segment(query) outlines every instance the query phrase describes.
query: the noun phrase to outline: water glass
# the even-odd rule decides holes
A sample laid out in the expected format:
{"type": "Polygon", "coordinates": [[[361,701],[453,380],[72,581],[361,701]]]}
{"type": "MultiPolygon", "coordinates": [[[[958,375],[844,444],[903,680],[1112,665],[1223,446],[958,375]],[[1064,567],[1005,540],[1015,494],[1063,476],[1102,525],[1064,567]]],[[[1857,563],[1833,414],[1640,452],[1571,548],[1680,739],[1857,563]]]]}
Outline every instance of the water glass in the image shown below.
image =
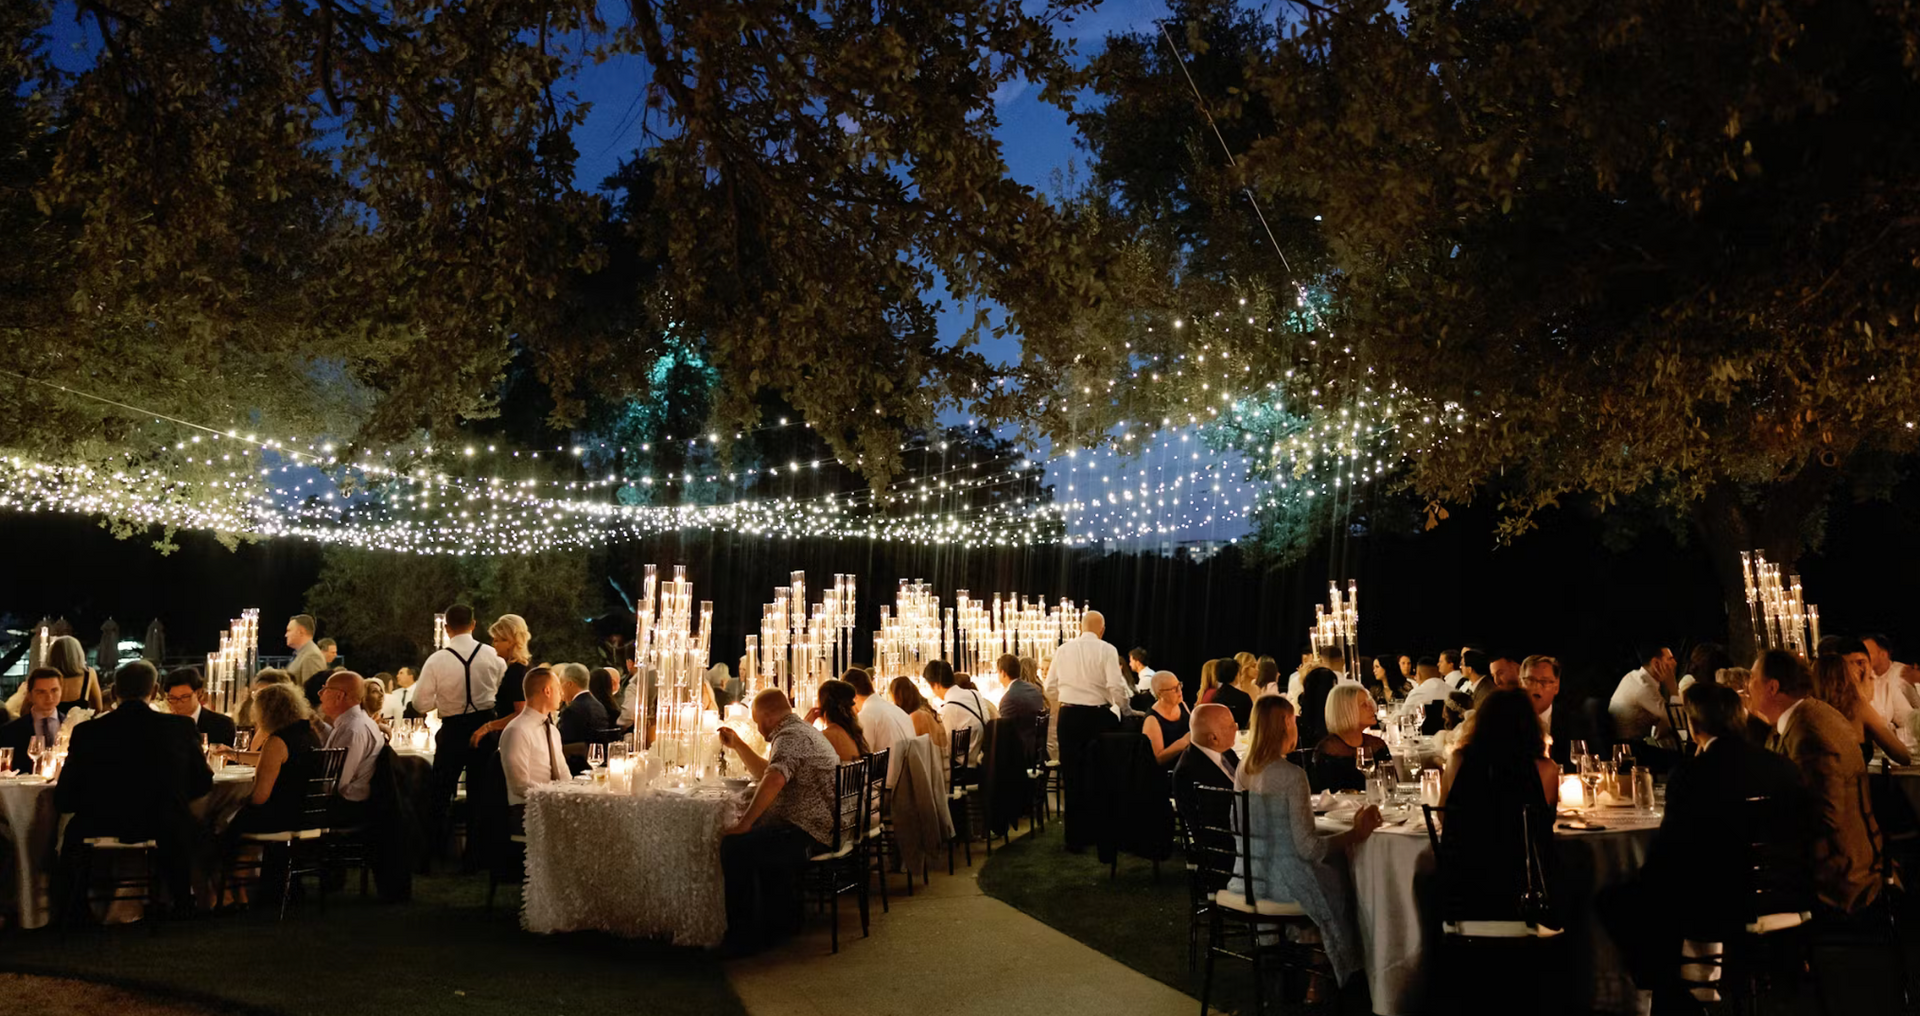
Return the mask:
{"type": "Polygon", "coordinates": [[[1650,815],[1655,809],[1655,791],[1652,771],[1643,767],[1633,771],[1634,803],[1637,812],[1650,815]]]}
{"type": "Polygon", "coordinates": [[[10,747],[0,747],[0,775],[10,775],[13,767],[13,759],[14,749],[10,747]]]}
{"type": "Polygon", "coordinates": [[[1613,746],[1613,761],[1617,767],[1631,767],[1634,761],[1632,745],[1625,743],[1620,743],[1613,746]]]}
{"type": "Polygon", "coordinates": [[[1362,774],[1370,779],[1374,771],[1372,760],[1372,751],[1364,744],[1356,748],[1355,762],[1358,769],[1362,774]]]}
{"type": "Polygon", "coordinates": [[[1442,780],[1442,773],[1435,769],[1425,769],[1420,774],[1420,797],[1421,803],[1432,806],[1439,806],[1441,802],[1442,780]]]}

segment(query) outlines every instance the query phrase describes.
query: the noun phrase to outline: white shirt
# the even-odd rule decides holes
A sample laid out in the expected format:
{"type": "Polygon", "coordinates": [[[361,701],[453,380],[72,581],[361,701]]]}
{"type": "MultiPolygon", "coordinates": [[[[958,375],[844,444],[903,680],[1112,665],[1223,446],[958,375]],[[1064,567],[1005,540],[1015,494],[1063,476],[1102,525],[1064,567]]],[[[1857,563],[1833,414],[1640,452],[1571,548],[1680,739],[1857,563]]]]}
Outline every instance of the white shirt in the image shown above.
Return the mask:
{"type": "Polygon", "coordinates": [[[1231,781],[1235,778],[1235,773],[1228,768],[1223,758],[1222,753],[1195,743],[1191,746],[1197,749],[1216,764],[1224,775],[1231,781]]]}
{"type": "Polygon", "coordinates": [[[479,644],[469,632],[448,638],[444,650],[431,654],[421,668],[415,686],[414,707],[423,714],[437,710],[442,718],[467,712],[493,709],[498,686],[507,666],[491,646],[479,644]],[[471,706],[468,700],[468,667],[463,667],[461,660],[471,656],[471,706]]]}
{"type": "Polygon", "coordinates": [[[1666,700],[1658,681],[1643,667],[1625,674],[1611,697],[1608,708],[1614,724],[1616,737],[1621,740],[1638,740],[1667,729],[1666,700]]]}
{"type": "Polygon", "coordinates": [[[1135,683],[1135,691],[1140,692],[1150,692],[1152,678],[1158,673],[1153,668],[1143,666],[1139,672],[1134,675],[1135,683]]]}
{"type": "Polygon", "coordinates": [[[1059,702],[1061,706],[1108,706],[1124,717],[1131,694],[1123,678],[1117,650],[1089,631],[1064,643],[1055,654],[1044,686],[1049,698],[1059,702]]]}
{"type": "Polygon", "coordinates": [[[1776,720],[1775,727],[1777,733],[1784,736],[1790,716],[1806,699],[1802,698],[1796,701],[1784,710],[1776,720]]]}
{"type": "Polygon", "coordinates": [[[1892,663],[1886,673],[1873,678],[1872,706],[1891,725],[1897,729],[1905,728],[1914,709],[1920,707],[1920,691],[1904,679],[1904,664],[1892,663]]]}
{"type": "Polygon", "coordinates": [[[523,710],[508,723],[501,736],[499,749],[507,786],[508,805],[522,805],[531,786],[570,779],[570,775],[562,753],[562,746],[557,729],[549,720],[549,716],[529,708],[523,710]]]}
{"type": "Polygon", "coordinates": [[[1446,674],[1443,679],[1448,686],[1454,690],[1463,690],[1461,683],[1464,679],[1464,675],[1462,671],[1458,669],[1454,669],[1446,674]]]}
{"type": "Polygon", "coordinates": [[[1536,714],[1543,732],[1550,733],[1551,727],[1552,712],[1554,707],[1550,704],[1545,710],[1536,714]]]}
{"type": "Polygon", "coordinates": [[[382,705],[381,716],[390,720],[397,720],[404,717],[406,707],[414,701],[417,684],[402,688],[397,687],[388,691],[382,705]]]}
{"type": "Polygon", "coordinates": [[[1426,704],[1437,701],[1444,702],[1451,690],[1451,686],[1443,679],[1428,679],[1417,684],[1406,696],[1403,711],[1412,715],[1423,717],[1426,704]]]}
{"type": "Polygon", "coordinates": [[[337,785],[339,795],[346,801],[360,802],[369,799],[371,781],[379,751],[387,743],[377,725],[361,705],[354,705],[334,720],[323,746],[327,748],[346,748],[346,754],[337,785]]]}
{"type": "Polygon", "coordinates": [[[943,725],[950,734],[965,726],[974,730],[969,749],[969,765],[977,764],[983,758],[985,737],[984,728],[986,719],[991,718],[990,705],[978,692],[956,686],[947,689],[938,712],[943,725]]]}
{"type": "Polygon", "coordinates": [[[867,698],[860,708],[857,719],[863,735],[871,752],[890,748],[887,786],[894,786],[905,760],[905,743],[916,736],[911,717],[884,695],[876,694],[867,698]]]}

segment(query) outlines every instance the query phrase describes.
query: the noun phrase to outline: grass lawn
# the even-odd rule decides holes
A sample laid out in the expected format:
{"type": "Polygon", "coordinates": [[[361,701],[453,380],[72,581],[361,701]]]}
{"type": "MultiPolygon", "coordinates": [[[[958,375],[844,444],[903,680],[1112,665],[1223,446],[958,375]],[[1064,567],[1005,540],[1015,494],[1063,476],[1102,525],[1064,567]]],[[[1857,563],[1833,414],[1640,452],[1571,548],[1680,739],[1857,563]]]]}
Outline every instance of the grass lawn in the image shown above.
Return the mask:
{"type": "Polygon", "coordinates": [[[415,900],[389,906],[350,894],[331,896],[324,916],[313,897],[293,903],[283,924],[269,909],[165,924],[157,935],[140,926],[12,933],[0,944],[0,970],[73,977],[199,1000],[212,1009],[320,1016],[441,1014],[445,1013],[526,1016],[603,1011],[725,1016],[744,1012],[715,955],[595,933],[553,936],[522,933],[517,922],[518,891],[503,887],[492,915],[483,910],[486,877],[439,875],[415,879],[415,900]]]}

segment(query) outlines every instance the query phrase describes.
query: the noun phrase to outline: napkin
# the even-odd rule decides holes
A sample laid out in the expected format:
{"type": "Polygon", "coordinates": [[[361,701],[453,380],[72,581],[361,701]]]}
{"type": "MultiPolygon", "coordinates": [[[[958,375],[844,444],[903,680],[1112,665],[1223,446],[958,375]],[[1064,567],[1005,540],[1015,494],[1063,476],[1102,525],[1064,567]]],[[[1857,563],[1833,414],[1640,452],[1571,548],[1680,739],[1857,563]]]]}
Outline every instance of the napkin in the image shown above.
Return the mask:
{"type": "Polygon", "coordinates": [[[62,721],[61,732],[70,735],[75,726],[93,717],[92,711],[83,707],[74,707],[68,711],[62,721]]]}

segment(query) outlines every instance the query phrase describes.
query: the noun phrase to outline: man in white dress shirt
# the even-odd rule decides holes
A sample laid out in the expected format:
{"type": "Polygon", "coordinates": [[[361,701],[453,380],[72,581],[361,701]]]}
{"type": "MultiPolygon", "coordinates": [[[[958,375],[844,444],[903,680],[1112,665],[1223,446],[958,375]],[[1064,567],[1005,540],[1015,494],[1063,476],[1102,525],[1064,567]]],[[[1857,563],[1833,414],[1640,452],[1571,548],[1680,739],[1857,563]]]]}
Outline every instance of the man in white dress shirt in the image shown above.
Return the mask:
{"type": "Polygon", "coordinates": [[[531,787],[570,779],[570,773],[564,759],[562,742],[552,715],[559,704],[561,685],[550,667],[538,666],[528,671],[524,679],[525,707],[503,729],[500,740],[501,763],[506,782],[507,802],[513,813],[513,825],[516,831],[523,827],[525,801],[531,787]]]}
{"type": "Polygon", "coordinates": [[[1103,614],[1089,609],[1082,618],[1082,634],[1062,645],[1053,656],[1045,687],[1050,698],[1059,702],[1058,744],[1064,794],[1066,849],[1077,854],[1092,843],[1095,831],[1089,813],[1076,824],[1075,814],[1089,812],[1090,786],[1086,764],[1094,737],[1117,729],[1119,717],[1127,714],[1129,694],[1115,647],[1103,641],[1105,626],[1103,614]]]}
{"type": "Polygon", "coordinates": [[[950,735],[963,728],[971,730],[968,755],[965,764],[970,767],[979,765],[984,755],[986,722],[997,717],[993,707],[978,691],[958,686],[958,680],[950,665],[939,659],[927,664],[923,674],[936,698],[936,710],[943,725],[950,735]]]}
{"type": "Polygon", "coordinates": [[[329,802],[330,815],[337,826],[353,826],[365,821],[376,762],[386,740],[376,723],[364,710],[365,680],[350,670],[330,673],[321,690],[321,709],[329,725],[324,748],[344,748],[346,753],[334,796],[329,802]]]}
{"type": "Polygon", "coordinates": [[[471,737],[474,730],[492,720],[496,691],[507,666],[491,646],[474,639],[475,618],[471,606],[455,603],[445,611],[445,644],[423,663],[412,706],[422,714],[438,711],[442,723],[437,733],[428,805],[436,834],[443,828],[447,807],[472,754],[471,737]]]}
{"type": "Polygon", "coordinates": [[[870,675],[865,670],[855,667],[848,670],[843,678],[855,690],[855,709],[862,734],[872,752],[890,749],[887,782],[888,787],[894,786],[904,763],[905,743],[917,736],[910,716],[884,695],[877,695],[870,675]]]}
{"type": "Polygon", "coordinates": [[[1677,662],[1670,648],[1662,644],[1639,652],[1642,666],[1624,675],[1611,698],[1608,709],[1614,725],[1616,741],[1630,742],[1663,737],[1672,732],[1665,708],[1670,698],[1677,693],[1676,676],[1677,662]]]}
{"type": "Polygon", "coordinates": [[[1434,657],[1420,657],[1415,666],[1414,685],[1407,695],[1402,709],[1403,713],[1420,718],[1424,725],[1427,704],[1434,702],[1444,702],[1452,689],[1450,685],[1442,676],[1434,657]]]}
{"type": "Polygon", "coordinates": [[[381,710],[382,717],[391,721],[397,720],[407,717],[407,708],[413,704],[417,679],[412,668],[402,667],[396,671],[392,688],[388,689],[381,710]]]}
{"type": "Polygon", "coordinates": [[[1898,729],[1907,728],[1914,709],[1920,709],[1920,689],[1914,685],[1915,671],[1904,664],[1892,661],[1890,643],[1886,636],[1878,633],[1864,636],[1863,642],[1868,656],[1874,689],[1873,705],[1883,718],[1898,729]]]}
{"type": "Polygon", "coordinates": [[[1135,692],[1151,693],[1152,680],[1157,671],[1150,667],[1147,650],[1143,647],[1136,647],[1128,653],[1128,667],[1132,674],[1135,692]]]}
{"type": "Polygon", "coordinates": [[[1438,668],[1450,690],[1463,690],[1465,678],[1459,664],[1461,654],[1459,650],[1444,649],[1439,653],[1438,668]]]}

